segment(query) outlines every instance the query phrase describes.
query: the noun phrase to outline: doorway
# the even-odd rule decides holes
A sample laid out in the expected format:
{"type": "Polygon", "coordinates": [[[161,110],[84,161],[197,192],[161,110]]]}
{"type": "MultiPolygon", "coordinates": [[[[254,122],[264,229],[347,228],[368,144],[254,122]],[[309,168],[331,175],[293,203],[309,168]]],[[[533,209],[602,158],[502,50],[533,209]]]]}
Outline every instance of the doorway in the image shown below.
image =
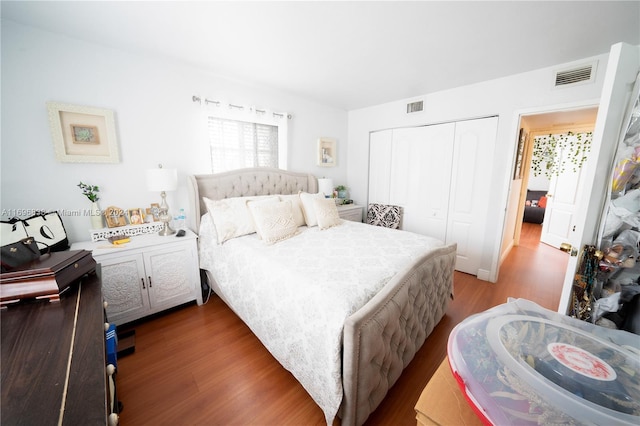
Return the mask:
{"type": "MultiPolygon", "coordinates": [[[[575,133],[592,132],[595,126],[597,106],[570,110],[546,112],[520,116],[520,127],[527,136],[522,166],[523,170],[521,182],[514,180],[513,190],[519,190],[519,197],[514,198],[518,201],[516,224],[513,235],[513,246],[519,246],[524,224],[529,226],[528,233],[532,228],[523,220],[525,216],[525,206],[530,211],[526,213],[536,213],[543,218],[539,226],[543,228],[549,226],[549,211],[543,212],[531,211],[545,207],[531,207],[526,204],[537,204],[540,200],[528,199],[528,190],[536,191],[540,194],[549,191],[551,186],[557,188],[564,183],[559,178],[553,182],[534,176],[531,170],[534,137],[571,132],[575,133]]],[[[565,177],[564,187],[570,187],[572,183],[572,177],[565,177]]],[[[560,244],[546,240],[544,242],[558,248],[560,244]]],[[[548,198],[554,195],[548,192],[548,198]]],[[[543,234],[541,230],[535,234],[543,234]]]]}

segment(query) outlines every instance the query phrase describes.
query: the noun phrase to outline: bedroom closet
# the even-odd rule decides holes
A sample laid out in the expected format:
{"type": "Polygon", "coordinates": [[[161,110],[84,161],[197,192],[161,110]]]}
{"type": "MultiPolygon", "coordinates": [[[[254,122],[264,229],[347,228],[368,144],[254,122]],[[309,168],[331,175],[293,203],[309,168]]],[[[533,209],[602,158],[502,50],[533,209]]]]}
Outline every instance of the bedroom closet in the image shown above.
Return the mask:
{"type": "Polygon", "coordinates": [[[397,205],[403,207],[402,229],[434,237],[447,243],[456,242],[458,246],[456,270],[479,276],[484,240],[484,235],[492,172],[491,162],[496,138],[498,117],[479,119],[415,127],[390,129],[370,133],[369,187],[368,202],[397,205]]]}

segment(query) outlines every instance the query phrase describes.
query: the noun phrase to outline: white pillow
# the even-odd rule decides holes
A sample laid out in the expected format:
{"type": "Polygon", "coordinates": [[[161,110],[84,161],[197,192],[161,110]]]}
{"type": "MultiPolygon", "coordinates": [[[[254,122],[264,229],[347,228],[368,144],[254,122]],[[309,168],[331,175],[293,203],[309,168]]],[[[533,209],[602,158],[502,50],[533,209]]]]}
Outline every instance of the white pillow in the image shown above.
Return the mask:
{"type": "Polygon", "coordinates": [[[304,192],[300,192],[299,196],[301,203],[306,225],[309,227],[311,227],[318,225],[313,202],[316,199],[325,199],[324,193],[311,194],[304,192]]]}
{"type": "Polygon", "coordinates": [[[258,234],[263,239],[266,244],[273,244],[277,242],[285,240],[297,234],[298,228],[294,220],[292,210],[292,205],[290,201],[282,201],[275,203],[270,203],[252,204],[251,210],[258,234]]]}
{"type": "Polygon", "coordinates": [[[306,224],[302,208],[302,206],[299,194],[292,194],[290,195],[280,195],[280,201],[290,201],[292,205],[292,212],[294,220],[297,226],[305,226],[306,224]]]}
{"type": "Polygon", "coordinates": [[[340,224],[341,220],[334,200],[325,198],[323,199],[313,199],[315,212],[319,228],[322,230],[328,229],[329,228],[340,224]]]}
{"type": "Polygon", "coordinates": [[[220,244],[230,239],[256,232],[255,226],[251,215],[247,206],[247,201],[254,201],[279,202],[278,196],[259,196],[257,197],[237,197],[218,200],[211,200],[205,197],[203,198],[208,210],[212,217],[217,232],[218,242],[220,244]]]}

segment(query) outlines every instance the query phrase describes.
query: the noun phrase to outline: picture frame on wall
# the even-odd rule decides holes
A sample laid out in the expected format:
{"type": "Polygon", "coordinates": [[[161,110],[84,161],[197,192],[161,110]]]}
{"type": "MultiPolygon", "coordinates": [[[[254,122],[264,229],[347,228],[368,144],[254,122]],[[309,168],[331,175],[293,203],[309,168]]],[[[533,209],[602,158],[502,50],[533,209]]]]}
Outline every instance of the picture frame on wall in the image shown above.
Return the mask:
{"type": "Polygon", "coordinates": [[[337,141],[333,138],[323,137],[318,139],[317,165],[321,167],[332,167],[336,165],[337,155],[337,148],[336,150],[337,141]]]}
{"type": "Polygon", "coordinates": [[[115,128],[114,112],[111,110],[87,106],[82,106],[53,102],[47,102],[50,129],[53,141],[56,159],[61,162],[84,163],[116,163],[120,161],[115,128]]]}
{"type": "Polygon", "coordinates": [[[519,132],[514,169],[513,180],[523,179],[523,164],[524,160],[525,148],[527,138],[527,134],[522,127],[519,132]]]}

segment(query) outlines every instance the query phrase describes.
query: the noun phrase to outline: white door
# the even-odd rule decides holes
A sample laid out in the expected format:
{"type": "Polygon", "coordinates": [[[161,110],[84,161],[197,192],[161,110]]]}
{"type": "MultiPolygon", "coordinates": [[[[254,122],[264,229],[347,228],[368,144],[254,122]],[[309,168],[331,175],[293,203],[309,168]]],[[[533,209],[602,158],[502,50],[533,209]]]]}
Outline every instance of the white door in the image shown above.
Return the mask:
{"type": "Polygon", "coordinates": [[[369,172],[369,184],[368,203],[389,204],[389,195],[391,168],[391,146],[393,134],[393,130],[383,130],[385,131],[371,132],[370,137],[369,172]]]}
{"type": "Polygon", "coordinates": [[[492,169],[491,165],[496,137],[498,117],[465,121],[456,123],[450,196],[448,214],[446,243],[457,242],[457,253],[456,270],[478,276],[483,251],[485,228],[491,182],[492,169]]]}
{"type": "MultiPolygon", "coordinates": [[[[550,181],[550,188],[547,195],[547,202],[540,240],[544,243],[559,249],[561,244],[567,242],[573,226],[577,200],[578,190],[581,186],[582,168],[574,172],[571,170],[567,170],[559,176],[554,176],[550,181]]],[[[565,157],[570,154],[565,152],[558,154],[565,157]]]]}
{"type": "MultiPolygon", "coordinates": [[[[594,130],[591,153],[583,169],[584,181],[578,194],[574,219],[569,235],[568,242],[579,252],[585,244],[596,244],[597,232],[600,224],[602,207],[606,196],[610,178],[610,169],[617,146],[623,120],[630,97],[634,81],[640,69],[640,57],[636,47],[622,43],[611,46],[596,123],[594,130]]],[[[576,252],[569,259],[558,312],[566,314],[571,298],[571,288],[580,259],[576,252]]]]}
{"type": "Polygon", "coordinates": [[[447,215],[450,187],[451,166],[453,150],[455,123],[397,129],[393,133],[390,197],[390,204],[403,207],[402,229],[433,237],[445,241],[447,226],[447,215]]]}

